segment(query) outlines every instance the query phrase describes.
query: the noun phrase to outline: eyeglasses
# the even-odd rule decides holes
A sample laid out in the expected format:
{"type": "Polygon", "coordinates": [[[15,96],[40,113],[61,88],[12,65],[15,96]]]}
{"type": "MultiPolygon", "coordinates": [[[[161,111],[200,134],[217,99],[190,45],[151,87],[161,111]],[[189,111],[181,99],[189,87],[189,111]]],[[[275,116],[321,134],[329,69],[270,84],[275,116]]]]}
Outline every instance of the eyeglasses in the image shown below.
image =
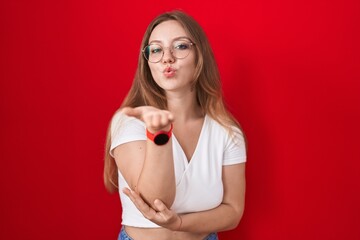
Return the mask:
{"type": "MultiPolygon", "coordinates": [[[[174,42],[173,42],[172,46],[167,48],[170,48],[170,51],[173,57],[177,59],[183,59],[187,57],[191,51],[192,47],[194,43],[187,41],[183,40],[179,40],[174,42]]],[[[147,60],[152,63],[156,63],[162,60],[166,48],[154,43],[155,44],[150,44],[145,47],[142,51],[145,58],[147,60]]]]}

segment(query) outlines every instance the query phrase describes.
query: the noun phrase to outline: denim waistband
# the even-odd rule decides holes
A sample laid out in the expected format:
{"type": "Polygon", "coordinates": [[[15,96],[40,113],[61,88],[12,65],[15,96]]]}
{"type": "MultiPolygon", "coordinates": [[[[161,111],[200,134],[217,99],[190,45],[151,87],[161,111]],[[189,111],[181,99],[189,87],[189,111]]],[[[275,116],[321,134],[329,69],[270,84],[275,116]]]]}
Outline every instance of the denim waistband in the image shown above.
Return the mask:
{"type": "MultiPolygon", "coordinates": [[[[124,227],[123,226],[119,234],[118,239],[119,240],[133,240],[126,232],[124,227]]],[[[212,233],[208,235],[204,240],[218,240],[218,236],[217,233],[212,233]]]]}

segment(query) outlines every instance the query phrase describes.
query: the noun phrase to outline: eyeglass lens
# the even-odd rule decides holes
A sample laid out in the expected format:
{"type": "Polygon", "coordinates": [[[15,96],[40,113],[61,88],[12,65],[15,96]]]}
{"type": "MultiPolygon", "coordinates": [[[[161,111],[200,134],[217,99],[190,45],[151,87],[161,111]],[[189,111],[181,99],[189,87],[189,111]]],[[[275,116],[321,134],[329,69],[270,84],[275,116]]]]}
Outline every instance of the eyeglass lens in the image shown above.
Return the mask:
{"type": "MultiPolygon", "coordinates": [[[[154,63],[159,62],[162,58],[164,54],[164,50],[165,48],[158,44],[151,44],[147,46],[146,46],[143,51],[144,55],[145,58],[149,61],[154,63]]],[[[170,50],[172,54],[175,58],[180,59],[184,58],[188,56],[191,50],[192,43],[185,41],[177,41],[173,43],[173,44],[170,48],[170,50]]]]}

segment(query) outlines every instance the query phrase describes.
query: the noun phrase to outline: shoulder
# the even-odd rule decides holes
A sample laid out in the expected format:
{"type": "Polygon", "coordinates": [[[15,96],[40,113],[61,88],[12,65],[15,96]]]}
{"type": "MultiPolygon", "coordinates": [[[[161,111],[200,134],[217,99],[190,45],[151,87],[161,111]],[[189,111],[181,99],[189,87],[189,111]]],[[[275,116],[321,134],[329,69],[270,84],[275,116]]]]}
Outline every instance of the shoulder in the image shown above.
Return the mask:
{"type": "Polygon", "coordinates": [[[120,110],[119,110],[114,113],[114,114],[111,120],[111,134],[112,136],[117,135],[123,132],[124,131],[129,131],[138,130],[143,131],[144,127],[145,129],[145,125],[143,122],[136,118],[132,117],[130,117],[125,114],[120,110]]]}
{"type": "Polygon", "coordinates": [[[209,129],[212,135],[211,138],[215,138],[218,146],[223,142],[224,151],[225,155],[224,156],[225,160],[224,161],[224,165],[232,164],[236,163],[245,162],[246,160],[246,142],[244,134],[240,127],[234,124],[228,126],[224,126],[220,123],[209,116],[207,116],[208,123],[209,129]]]}
{"type": "Polygon", "coordinates": [[[120,145],[128,142],[142,140],[146,140],[145,128],[145,124],[141,121],[133,117],[129,117],[120,111],[117,111],[112,118],[111,122],[110,135],[110,139],[111,143],[110,152],[111,156],[114,156],[113,151],[116,147],[120,145]]]}
{"type": "Polygon", "coordinates": [[[145,126],[143,122],[137,118],[128,116],[121,111],[121,109],[115,112],[111,120],[111,127],[112,129],[115,127],[122,125],[133,124],[137,124],[143,126],[145,126]]]}
{"type": "Polygon", "coordinates": [[[230,138],[235,140],[238,139],[244,139],[244,135],[242,130],[237,125],[233,124],[226,126],[225,126],[214,119],[211,116],[207,115],[206,116],[207,127],[212,131],[216,132],[216,133],[226,137],[226,138],[230,138]]]}
{"type": "Polygon", "coordinates": [[[111,123],[113,124],[124,121],[127,121],[131,118],[129,117],[120,110],[122,109],[120,109],[116,111],[113,115],[111,119],[111,123]]]}

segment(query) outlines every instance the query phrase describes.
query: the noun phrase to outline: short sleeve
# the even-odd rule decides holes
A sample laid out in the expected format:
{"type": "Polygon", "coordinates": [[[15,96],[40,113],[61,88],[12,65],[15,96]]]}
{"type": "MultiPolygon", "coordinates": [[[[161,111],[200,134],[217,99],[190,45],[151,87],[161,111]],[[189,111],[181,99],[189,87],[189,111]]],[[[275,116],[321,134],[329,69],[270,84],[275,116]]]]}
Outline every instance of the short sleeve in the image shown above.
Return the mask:
{"type": "Polygon", "coordinates": [[[111,123],[111,140],[110,155],[114,158],[113,151],[117,146],[125,143],[135,141],[142,140],[146,140],[145,124],[141,121],[133,117],[129,117],[121,112],[117,112],[113,117],[111,123]]]}
{"type": "Polygon", "coordinates": [[[230,165],[235,164],[242,163],[246,162],[246,149],[245,140],[243,134],[240,129],[233,127],[232,129],[232,133],[228,137],[227,142],[225,148],[223,160],[223,165],[230,165]]]}

